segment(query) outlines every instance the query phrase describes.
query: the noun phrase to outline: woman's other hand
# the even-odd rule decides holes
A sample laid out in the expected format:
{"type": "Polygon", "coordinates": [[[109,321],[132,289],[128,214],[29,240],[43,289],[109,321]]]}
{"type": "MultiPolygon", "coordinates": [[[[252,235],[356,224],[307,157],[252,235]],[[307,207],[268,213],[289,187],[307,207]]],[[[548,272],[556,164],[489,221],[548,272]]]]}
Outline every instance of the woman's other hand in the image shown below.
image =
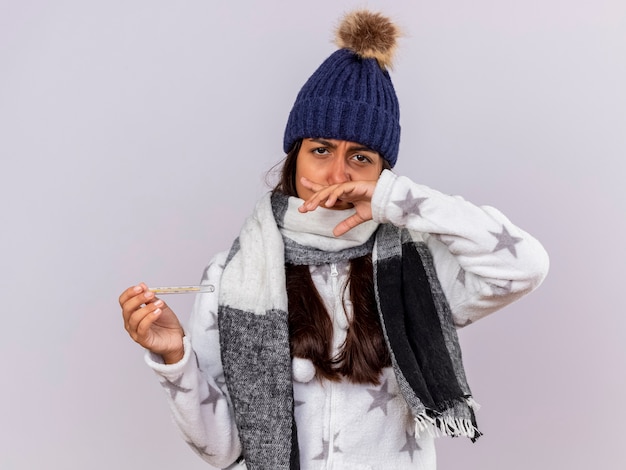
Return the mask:
{"type": "Polygon", "coordinates": [[[177,317],[165,302],[155,296],[143,282],[136,286],[130,287],[123,292],[119,298],[119,302],[122,309],[125,328],[133,340],[153,353],[161,355],[166,364],[171,364],[180,361],[184,354],[183,341],[184,331],[177,317]]]}
{"type": "Polygon", "coordinates": [[[357,212],[343,221],[334,228],[333,233],[336,236],[340,236],[362,223],[372,219],[371,201],[377,181],[350,181],[329,186],[325,186],[314,183],[303,177],[301,180],[302,185],[315,192],[312,196],[306,200],[299,210],[302,214],[314,210],[320,206],[331,209],[339,202],[350,203],[357,212]]]}

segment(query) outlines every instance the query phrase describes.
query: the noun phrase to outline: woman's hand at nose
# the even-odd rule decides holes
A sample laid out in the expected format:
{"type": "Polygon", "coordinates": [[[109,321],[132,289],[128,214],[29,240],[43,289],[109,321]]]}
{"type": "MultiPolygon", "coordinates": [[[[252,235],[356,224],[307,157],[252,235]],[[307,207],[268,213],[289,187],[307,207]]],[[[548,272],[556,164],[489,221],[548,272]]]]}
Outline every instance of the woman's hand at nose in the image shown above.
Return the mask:
{"type": "Polygon", "coordinates": [[[306,200],[303,205],[299,207],[299,212],[304,213],[315,210],[318,207],[333,208],[339,203],[346,202],[351,204],[357,212],[343,221],[334,228],[333,233],[336,236],[341,236],[353,228],[367,221],[372,219],[371,201],[377,181],[350,181],[328,186],[321,185],[313,182],[303,177],[301,180],[302,185],[314,192],[313,196],[306,200]]]}

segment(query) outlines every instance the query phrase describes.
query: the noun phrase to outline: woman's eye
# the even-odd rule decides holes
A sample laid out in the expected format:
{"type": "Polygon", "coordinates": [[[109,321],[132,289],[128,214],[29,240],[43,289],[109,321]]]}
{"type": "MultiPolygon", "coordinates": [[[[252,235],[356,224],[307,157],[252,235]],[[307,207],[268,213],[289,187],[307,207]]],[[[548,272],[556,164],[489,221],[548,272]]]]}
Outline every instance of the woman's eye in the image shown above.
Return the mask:
{"type": "Polygon", "coordinates": [[[354,159],[361,163],[370,163],[371,161],[371,159],[364,155],[358,154],[353,156],[354,159]]]}
{"type": "Polygon", "coordinates": [[[315,148],[313,151],[313,153],[320,155],[324,155],[328,153],[328,151],[326,148],[322,147],[318,148],[315,148]]]}

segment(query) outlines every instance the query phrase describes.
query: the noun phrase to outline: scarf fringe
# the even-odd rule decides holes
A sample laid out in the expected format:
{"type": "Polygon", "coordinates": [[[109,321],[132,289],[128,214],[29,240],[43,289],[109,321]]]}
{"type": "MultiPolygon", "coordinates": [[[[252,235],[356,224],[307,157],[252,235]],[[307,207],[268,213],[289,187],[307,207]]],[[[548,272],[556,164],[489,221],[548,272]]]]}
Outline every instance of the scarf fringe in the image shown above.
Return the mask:
{"type": "MultiPolygon", "coordinates": [[[[425,411],[415,417],[415,434],[416,438],[426,433],[430,436],[435,438],[444,436],[453,437],[467,437],[474,441],[482,435],[471,419],[455,417],[450,415],[442,415],[434,417],[429,416],[425,411]]],[[[465,399],[466,404],[476,412],[481,406],[470,397],[465,399]]]]}

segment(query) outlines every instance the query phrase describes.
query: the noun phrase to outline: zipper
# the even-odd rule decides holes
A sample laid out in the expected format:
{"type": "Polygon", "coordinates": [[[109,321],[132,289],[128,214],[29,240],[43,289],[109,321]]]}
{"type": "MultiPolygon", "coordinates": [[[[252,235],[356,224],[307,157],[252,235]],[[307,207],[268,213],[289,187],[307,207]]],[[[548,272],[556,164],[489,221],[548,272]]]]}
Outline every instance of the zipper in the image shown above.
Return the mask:
{"type": "MultiPolygon", "coordinates": [[[[329,395],[330,409],[328,435],[327,469],[332,470],[334,465],[334,450],[335,446],[334,442],[335,432],[335,416],[336,412],[335,383],[331,381],[329,389],[329,395]]],[[[330,263],[330,272],[332,292],[334,299],[334,304],[332,313],[333,333],[333,343],[335,342],[334,333],[338,304],[341,303],[338,281],[339,274],[336,263],[330,263]]]]}
{"type": "Polygon", "coordinates": [[[338,304],[341,300],[339,297],[338,286],[338,275],[339,275],[336,263],[330,263],[330,270],[332,293],[334,302],[332,315],[333,323],[334,325],[336,318],[336,312],[338,304]]]}
{"type": "Polygon", "coordinates": [[[331,271],[330,275],[334,278],[336,278],[338,277],[338,273],[337,266],[335,263],[331,263],[330,267],[331,271]]]}
{"type": "MultiPolygon", "coordinates": [[[[335,383],[331,382],[329,387],[330,401],[330,418],[328,424],[328,459],[326,463],[326,467],[328,470],[332,470],[334,463],[335,435],[335,421],[337,412],[335,383]]],[[[339,291],[339,271],[336,263],[330,263],[330,271],[331,285],[334,299],[334,303],[332,315],[333,327],[333,344],[337,340],[334,336],[335,326],[337,322],[338,309],[341,307],[341,294],[339,291]]],[[[333,353],[335,348],[333,346],[333,353]]]]}
{"type": "Polygon", "coordinates": [[[335,383],[331,382],[329,389],[330,397],[330,415],[329,419],[328,440],[328,446],[327,459],[326,466],[327,470],[332,470],[334,465],[334,438],[335,430],[334,432],[335,416],[336,412],[335,399],[335,383]]]}

